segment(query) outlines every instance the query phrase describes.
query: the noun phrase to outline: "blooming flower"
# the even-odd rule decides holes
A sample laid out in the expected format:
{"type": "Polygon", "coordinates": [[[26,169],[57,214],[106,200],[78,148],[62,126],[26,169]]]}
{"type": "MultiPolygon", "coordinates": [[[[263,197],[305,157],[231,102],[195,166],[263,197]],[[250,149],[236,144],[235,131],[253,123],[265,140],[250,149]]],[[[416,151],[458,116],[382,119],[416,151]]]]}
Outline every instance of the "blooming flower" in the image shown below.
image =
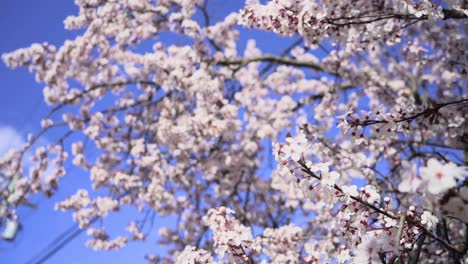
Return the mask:
{"type": "Polygon", "coordinates": [[[301,154],[305,151],[307,143],[307,140],[304,133],[300,130],[298,134],[295,138],[290,137],[286,137],[286,140],[287,144],[283,146],[283,150],[287,156],[290,156],[292,160],[298,161],[301,157],[301,154]]]}
{"type": "Polygon", "coordinates": [[[184,250],[176,255],[175,260],[176,263],[185,263],[189,264],[202,263],[215,263],[212,256],[206,250],[200,249],[195,248],[197,247],[191,246],[186,246],[184,250]]]}
{"type": "Polygon", "coordinates": [[[379,263],[380,259],[379,252],[388,252],[397,251],[397,247],[394,242],[391,236],[386,232],[380,230],[376,230],[367,233],[362,237],[361,242],[357,247],[357,249],[353,258],[353,263],[379,263]]]}
{"type": "Polygon", "coordinates": [[[307,161],[306,164],[309,169],[314,172],[319,172],[326,173],[329,171],[329,167],[331,163],[330,162],[322,163],[324,162],[318,163],[313,163],[309,161],[307,161]]]}
{"type": "Polygon", "coordinates": [[[289,158],[295,161],[299,161],[303,152],[306,150],[307,144],[307,140],[304,133],[300,130],[296,137],[286,136],[286,144],[273,143],[273,152],[276,160],[277,160],[282,164],[286,164],[289,158]]]}
{"type": "Polygon", "coordinates": [[[234,249],[237,248],[242,247],[260,251],[258,243],[253,239],[250,227],[240,224],[238,220],[231,216],[234,212],[232,209],[224,207],[219,207],[208,210],[207,215],[204,216],[203,221],[213,232],[213,239],[215,243],[216,250],[215,251],[220,257],[224,257],[225,253],[228,252],[235,253],[234,255],[238,254],[234,249]]]}
{"type": "Polygon", "coordinates": [[[406,161],[402,161],[402,167],[403,171],[402,178],[403,179],[400,183],[398,187],[399,192],[411,193],[415,192],[417,190],[421,183],[421,179],[417,176],[417,171],[416,164],[412,164],[406,161]]]}
{"type": "Polygon", "coordinates": [[[348,195],[349,196],[358,196],[357,186],[356,185],[352,185],[348,186],[349,185],[345,185],[341,186],[341,188],[344,194],[348,195]]]}
{"type": "Polygon", "coordinates": [[[322,183],[323,183],[329,186],[333,186],[336,182],[340,175],[338,172],[334,171],[331,172],[322,174],[322,183]]]}
{"type": "Polygon", "coordinates": [[[466,168],[460,167],[450,162],[444,165],[437,160],[431,157],[427,163],[426,167],[421,168],[420,173],[421,173],[421,177],[427,184],[427,188],[430,193],[435,194],[443,193],[449,189],[457,185],[456,179],[463,179],[463,174],[466,174],[466,168]]]}
{"type": "Polygon", "coordinates": [[[377,191],[376,187],[371,185],[366,185],[364,189],[364,193],[367,198],[367,202],[371,204],[376,203],[380,201],[380,195],[377,191]]]}
{"type": "Polygon", "coordinates": [[[421,216],[421,223],[429,229],[433,229],[439,221],[437,217],[433,215],[429,212],[425,210],[421,216]]]}

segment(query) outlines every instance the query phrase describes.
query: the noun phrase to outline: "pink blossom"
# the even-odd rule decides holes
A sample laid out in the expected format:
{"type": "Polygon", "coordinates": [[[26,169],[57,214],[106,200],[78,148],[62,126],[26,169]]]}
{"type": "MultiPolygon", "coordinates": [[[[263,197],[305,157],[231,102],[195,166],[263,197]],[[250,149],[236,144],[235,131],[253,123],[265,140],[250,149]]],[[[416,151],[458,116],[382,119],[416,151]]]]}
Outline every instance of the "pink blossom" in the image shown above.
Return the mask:
{"type": "Polygon", "coordinates": [[[433,229],[439,221],[437,217],[433,215],[429,212],[425,210],[421,216],[421,223],[429,229],[433,229]]]}
{"type": "Polygon", "coordinates": [[[437,159],[432,158],[428,160],[428,161],[426,166],[421,168],[420,171],[422,180],[427,183],[427,188],[430,193],[437,194],[442,193],[453,187],[457,186],[457,179],[463,179],[463,174],[466,174],[467,172],[465,168],[456,166],[455,164],[450,162],[445,164],[440,163],[437,159]]]}

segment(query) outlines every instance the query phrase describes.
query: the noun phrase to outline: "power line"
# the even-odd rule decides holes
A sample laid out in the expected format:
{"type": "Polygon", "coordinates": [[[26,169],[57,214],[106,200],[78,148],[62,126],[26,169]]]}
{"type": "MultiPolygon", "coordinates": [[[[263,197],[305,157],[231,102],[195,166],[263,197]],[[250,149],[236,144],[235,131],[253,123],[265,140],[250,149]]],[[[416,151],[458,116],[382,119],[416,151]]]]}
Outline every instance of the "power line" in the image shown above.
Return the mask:
{"type": "MultiPolygon", "coordinates": [[[[79,229],[78,224],[74,224],[61,234],[58,236],[42,250],[37,254],[28,260],[25,264],[41,264],[43,263],[53,256],[64,247],[73,240],[85,230],[83,229],[79,229]]],[[[100,217],[95,217],[90,220],[90,224],[95,223],[100,217]]]]}
{"type": "MultiPolygon", "coordinates": [[[[74,224],[59,235],[50,243],[43,249],[37,254],[28,260],[25,264],[41,264],[43,263],[53,256],[64,247],[73,240],[85,230],[79,228],[78,224],[74,224]],[[37,262],[36,259],[40,259],[37,262]]],[[[99,216],[95,216],[90,220],[89,225],[93,224],[101,218],[99,216]]],[[[116,199],[120,199],[121,198],[129,193],[129,191],[127,191],[119,195],[116,199]]]]}

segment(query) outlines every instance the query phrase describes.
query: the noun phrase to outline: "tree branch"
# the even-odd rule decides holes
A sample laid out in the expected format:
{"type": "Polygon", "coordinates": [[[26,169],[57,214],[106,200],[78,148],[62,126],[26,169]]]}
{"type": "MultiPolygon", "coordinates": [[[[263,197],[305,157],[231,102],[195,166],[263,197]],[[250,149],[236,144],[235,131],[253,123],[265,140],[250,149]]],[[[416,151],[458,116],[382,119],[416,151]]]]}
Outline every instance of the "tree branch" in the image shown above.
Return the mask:
{"type": "Polygon", "coordinates": [[[253,62],[267,62],[292,66],[309,68],[317,71],[329,73],[330,74],[339,77],[335,71],[331,71],[326,69],[321,65],[317,63],[310,61],[301,61],[294,59],[287,58],[278,56],[265,54],[257,57],[241,59],[228,60],[224,61],[218,62],[218,65],[227,66],[233,65],[244,66],[249,64],[253,62]]]}

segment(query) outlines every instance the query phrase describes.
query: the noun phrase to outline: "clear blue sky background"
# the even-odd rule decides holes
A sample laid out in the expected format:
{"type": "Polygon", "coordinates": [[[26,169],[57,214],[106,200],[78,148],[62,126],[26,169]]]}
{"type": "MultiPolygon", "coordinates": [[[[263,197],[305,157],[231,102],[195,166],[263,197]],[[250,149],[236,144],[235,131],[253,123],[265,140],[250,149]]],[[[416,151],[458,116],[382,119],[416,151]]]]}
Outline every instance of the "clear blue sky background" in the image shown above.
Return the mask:
{"type": "MultiPolygon", "coordinates": [[[[1,0],[0,5],[0,33],[2,37],[0,41],[0,53],[10,52],[18,48],[29,46],[33,43],[46,41],[60,47],[64,40],[74,38],[79,32],[66,31],[63,27],[63,20],[69,15],[78,13],[78,9],[71,0],[17,0],[13,1],[1,0]]],[[[70,170],[61,183],[60,191],[50,200],[42,196],[33,197],[32,201],[39,205],[36,209],[22,208],[19,212],[23,226],[14,242],[6,242],[0,239],[0,263],[24,263],[38,253],[58,235],[73,225],[71,214],[54,211],[54,204],[73,193],[80,186],[86,186],[89,177],[87,173],[75,168],[70,170]]],[[[28,132],[38,132],[40,118],[49,111],[42,98],[42,91],[43,85],[34,82],[34,76],[25,69],[19,69],[13,70],[6,68],[3,61],[0,65],[0,151],[19,142],[28,132]]],[[[158,227],[168,224],[168,220],[158,218],[148,240],[143,243],[131,243],[123,249],[115,252],[96,252],[84,246],[85,242],[88,238],[84,233],[70,243],[56,255],[49,259],[47,263],[146,263],[143,257],[146,253],[152,253],[160,251],[155,243],[158,227]]],[[[287,38],[279,39],[268,33],[248,30],[241,30],[240,50],[242,53],[247,39],[255,36],[258,47],[267,52],[273,52],[281,50],[293,41],[287,38]]],[[[114,234],[125,233],[124,228],[127,223],[139,215],[135,210],[130,209],[108,216],[103,222],[114,234]]],[[[245,1],[239,0],[211,0],[212,4],[209,8],[215,20],[222,19],[226,13],[239,10],[245,1]]],[[[160,39],[164,41],[176,41],[178,40],[160,39]]],[[[51,141],[54,135],[50,134],[51,141]]]]}

